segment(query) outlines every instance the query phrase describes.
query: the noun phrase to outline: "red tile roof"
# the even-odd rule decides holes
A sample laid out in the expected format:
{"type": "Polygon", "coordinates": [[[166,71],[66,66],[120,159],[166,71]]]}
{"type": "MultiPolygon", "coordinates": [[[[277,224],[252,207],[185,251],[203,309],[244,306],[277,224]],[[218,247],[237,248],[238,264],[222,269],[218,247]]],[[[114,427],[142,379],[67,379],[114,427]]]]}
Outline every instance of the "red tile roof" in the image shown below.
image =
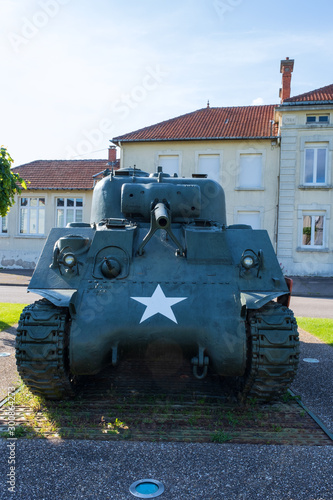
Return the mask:
{"type": "Polygon", "coordinates": [[[114,143],[124,142],[147,141],[186,140],[221,139],[257,138],[261,139],[276,136],[278,131],[276,125],[271,126],[271,122],[274,118],[274,113],[275,105],[263,105],[259,106],[230,107],[220,108],[212,108],[208,107],[135,131],[112,139],[114,143]]]}
{"type": "MultiPolygon", "coordinates": [[[[63,190],[92,190],[94,181],[93,176],[104,170],[108,167],[106,159],[99,159],[95,160],[41,160],[35,161],[15,167],[12,170],[20,175],[27,182],[27,189],[34,190],[63,190]]],[[[116,168],[119,168],[119,161],[118,159],[116,168]]]]}
{"type": "Polygon", "coordinates": [[[310,102],[317,101],[333,101],[333,83],[324,87],[307,92],[284,100],[283,103],[288,102],[307,102],[312,101],[310,102]]]}

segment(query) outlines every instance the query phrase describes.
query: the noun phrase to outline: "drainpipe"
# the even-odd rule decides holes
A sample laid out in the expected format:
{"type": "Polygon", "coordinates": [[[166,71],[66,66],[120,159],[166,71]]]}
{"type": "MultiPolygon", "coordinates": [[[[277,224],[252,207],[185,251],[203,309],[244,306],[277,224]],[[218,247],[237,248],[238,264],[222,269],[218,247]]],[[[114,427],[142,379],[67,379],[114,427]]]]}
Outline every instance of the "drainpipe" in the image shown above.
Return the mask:
{"type": "Polygon", "coordinates": [[[276,208],[277,212],[276,221],[276,228],[275,245],[275,252],[277,255],[278,245],[278,239],[279,221],[279,205],[280,187],[280,175],[277,176],[278,189],[277,204],[276,208]]]}

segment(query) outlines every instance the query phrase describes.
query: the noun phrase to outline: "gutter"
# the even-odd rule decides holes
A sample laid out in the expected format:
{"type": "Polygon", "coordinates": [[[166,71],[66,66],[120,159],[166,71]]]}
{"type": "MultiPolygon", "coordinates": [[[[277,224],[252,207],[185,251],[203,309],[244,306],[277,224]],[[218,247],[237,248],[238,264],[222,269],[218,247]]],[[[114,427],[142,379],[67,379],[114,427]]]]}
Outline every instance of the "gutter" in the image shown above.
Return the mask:
{"type": "Polygon", "coordinates": [[[323,100],[319,101],[300,101],[284,102],[276,107],[279,109],[285,106],[302,106],[321,105],[328,104],[333,105],[333,100],[323,100]]]}
{"type": "Polygon", "coordinates": [[[123,142],[159,142],[184,141],[207,140],[274,140],[280,136],[275,135],[273,136],[251,136],[247,137],[243,136],[235,137],[205,137],[175,138],[163,138],[141,139],[122,139],[118,141],[117,138],[111,140],[113,143],[119,145],[123,142]]]}
{"type": "Polygon", "coordinates": [[[47,187],[33,187],[29,186],[31,187],[27,187],[27,191],[89,191],[93,190],[93,187],[89,188],[76,188],[70,187],[72,188],[66,187],[51,187],[53,188],[47,187]]]}

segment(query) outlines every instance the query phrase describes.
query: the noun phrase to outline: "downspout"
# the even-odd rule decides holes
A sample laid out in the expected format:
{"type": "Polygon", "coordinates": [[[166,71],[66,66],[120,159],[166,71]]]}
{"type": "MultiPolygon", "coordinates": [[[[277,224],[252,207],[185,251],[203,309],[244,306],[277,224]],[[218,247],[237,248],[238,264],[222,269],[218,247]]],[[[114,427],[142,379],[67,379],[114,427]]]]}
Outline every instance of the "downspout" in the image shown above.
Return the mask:
{"type": "Polygon", "coordinates": [[[276,245],[275,252],[277,256],[278,246],[279,225],[279,216],[280,196],[280,182],[281,182],[280,178],[281,162],[281,136],[277,136],[277,142],[280,149],[279,158],[279,165],[277,181],[278,188],[277,199],[277,206],[276,227],[276,245]]]}

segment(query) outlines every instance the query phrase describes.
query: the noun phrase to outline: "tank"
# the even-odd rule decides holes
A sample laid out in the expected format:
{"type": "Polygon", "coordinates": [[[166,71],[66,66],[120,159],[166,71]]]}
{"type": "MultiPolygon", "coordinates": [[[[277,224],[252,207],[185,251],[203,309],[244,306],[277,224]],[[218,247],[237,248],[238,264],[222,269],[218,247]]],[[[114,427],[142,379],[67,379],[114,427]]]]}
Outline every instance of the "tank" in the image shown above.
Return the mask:
{"type": "Polygon", "coordinates": [[[71,223],[65,228],[53,228],[48,237],[29,285],[29,291],[40,295],[42,299],[24,308],[17,328],[16,357],[19,374],[33,393],[52,399],[71,397],[77,380],[84,375],[95,375],[107,367],[114,367],[125,358],[130,349],[145,353],[158,342],[173,347],[189,365],[192,379],[199,382],[211,372],[236,386],[239,398],[244,401],[249,397],[262,401],[278,398],[288,389],[296,373],[299,355],[299,341],[296,322],[289,305],[291,290],[281,270],[266,230],[254,230],[248,225],[227,225],[224,189],[217,183],[199,174],[190,179],[166,175],[159,166],[157,173],[150,175],[138,169],[123,169],[106,173],[94,188],[90,223],[71,223]]]}

